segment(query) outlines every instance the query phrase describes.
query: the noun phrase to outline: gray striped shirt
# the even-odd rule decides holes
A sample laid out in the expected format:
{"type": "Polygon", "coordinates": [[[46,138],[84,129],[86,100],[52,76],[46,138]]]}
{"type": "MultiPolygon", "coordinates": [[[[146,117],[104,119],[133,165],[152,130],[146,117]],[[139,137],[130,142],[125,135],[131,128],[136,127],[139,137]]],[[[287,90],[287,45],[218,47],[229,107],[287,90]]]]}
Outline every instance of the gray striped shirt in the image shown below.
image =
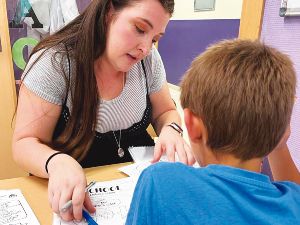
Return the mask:
{"type": "MultiPolygon", "coordinates": [[[[145,76],[140,62],[132,66],[130,71],[127,72],[125,85],[120,95],[113,99],[108,101],[104,100],[100,100],[98,108],[96,131],[103,133],[113,130],[126,129],[130,127],[135,123],[141,121],[146,105],[146,96],[147,92],[145,76]]],[[[45,52],[38,61],[30,70],[25,77],[23,82],[27,88],[43,99],[51,103],[59,105],[63,105],[66,95],[66,85],[63,73],[56,68],[56,65],[53,66],[51,59],[55,51],[53,48],[45,52]]],[[[165,70],[160,56],[156,48],[154,46],[149,54],[144,60],[147,78],[149,94],[159,91],[166,80],[165,70]]],[[[43,51],[43,49],[32,56],[28,63],[24,73],[25,74],[35,60],[43,51]]],[[[72,105],[70,92],[68,94],[67,105],[71,111],[72,105]]],[[[68,71],[68,63],[65,59],[65,71],[68,71]]],[[[71,61],[71,71],[75,68],[71,61]]],[[[53,63],[58,63],[60,59],[56,59],[53,63]]],[[[71,74],[71,85],[72,83],[72,72],[71,74]]]]}

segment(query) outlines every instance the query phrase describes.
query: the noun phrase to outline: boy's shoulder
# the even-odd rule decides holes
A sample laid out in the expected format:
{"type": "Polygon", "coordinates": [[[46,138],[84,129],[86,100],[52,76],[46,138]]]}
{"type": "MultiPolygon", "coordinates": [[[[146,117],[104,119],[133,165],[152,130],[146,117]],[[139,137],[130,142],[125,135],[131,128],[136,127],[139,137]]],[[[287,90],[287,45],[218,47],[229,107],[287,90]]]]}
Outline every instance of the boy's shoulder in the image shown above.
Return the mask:
{"type": "Polygon", "coordinates": [[[158,171],[158,174],[161,171],[168,173],[166,172],[173,172],[175,170],[189,170],[194,167],[185,165],[185,164],[178,162],[160,162],[153,164],[146,169],[146,170],[157,173],[158,171]]]}
{"type": "Polygon", "coordinates": [[[284,190],[288,189],[296,193],[298,193],[298,197],[300,198],[300,185],[296,183],[289,181],[277,181],[272,183],[279,189],[283,191],[286,191],[284,190]]]}
{"type": "Polygon", "coordinates": [[[164,182],[171,178],[172,181],[175,182],[178,180],[186,179],[187,177],[192,176],[197,174],[197,176],[201,176],[200,174],[202,169],[189,166],[179,162],[159,162],[150,166],[143,171],[143,176],[146,177],[151,178],[157,182],[159,181],[164,182]]]}
{"type": "Polygon", "coordinates": [[[208,185],[207,182],[213,181],[220,184],[224,183],[228,183],[246,188],[250,186],[255,186],[258,188],[283,190],[287,189],[295,193],[300,193],[300,185],[295,183],[286,181],[276,182],[272,182],[268,176],[255,172],[237,168],[223,165],[210,165],[201,168],[197,168],[183,164],[178,162],[174,163],[168,162],[160,162],[152,165],[145,169],[143,176],[150,178],[156,181],[166,182],[169,178],[173,182],[183,182],[192,178],[196,184],[198,180],[203,185],[208,185]]]}

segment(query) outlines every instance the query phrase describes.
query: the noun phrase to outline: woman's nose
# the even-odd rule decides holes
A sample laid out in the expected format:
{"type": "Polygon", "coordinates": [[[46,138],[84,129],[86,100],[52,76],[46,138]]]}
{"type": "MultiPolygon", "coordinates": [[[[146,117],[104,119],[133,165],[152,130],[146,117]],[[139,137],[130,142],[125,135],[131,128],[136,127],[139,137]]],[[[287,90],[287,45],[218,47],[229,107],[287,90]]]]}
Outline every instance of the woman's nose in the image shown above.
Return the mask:
{"type": "Polygon", "coordinates": [[[152,47],[152,40],[150,41],[145,41],[139,44],[141,45],[138,46],[138,50],[142,53],[141,54],[144,56],[148,55],[152,47]]]}

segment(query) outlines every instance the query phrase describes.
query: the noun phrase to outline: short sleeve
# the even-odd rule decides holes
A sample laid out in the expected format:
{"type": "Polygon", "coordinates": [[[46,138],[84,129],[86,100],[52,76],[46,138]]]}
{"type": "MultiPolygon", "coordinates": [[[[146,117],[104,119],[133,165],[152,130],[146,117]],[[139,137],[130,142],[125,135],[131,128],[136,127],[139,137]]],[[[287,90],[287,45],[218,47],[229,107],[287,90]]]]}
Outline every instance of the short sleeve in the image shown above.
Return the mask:
{"type": "Polygon", "coordinates": [[[158,92],[166,81],[166,74],[164,66],[160,55],[156,47],[153,47],[151,50],[150,54],[146,57],[145,62],[146,60],[146,65],[148,65],[147,77],[149,88],[149,92],[152,93],[158,92]]]}
{"type": "Polygon", "coordinates": [[[127,216],[126,225],[141,225],[139,224],[147,225],[158,224],[160,223],[159,204],[157,197],[158,190],[156,190],[151,172],[151,167],[144,170],[140,176],[135,189],[132,200],[130,208],[127,216]]]}
{"type": "Polygon", "coordinates": [[[63,68],[61,68],[61,62],[62,58],[60,54],[55,54],[55,49],[49,49],[47,50],[41,50],[34,54],[30,59],[22,76],[23,84],[30,90],[38,96],[47,101],[54,104],[62,105],[66,96],[66,86],[65,77],[69,73],[68,69],[68,65],[63,64],[63,68]],[[66,70],[66,75],[62,72],[66,70]]]}

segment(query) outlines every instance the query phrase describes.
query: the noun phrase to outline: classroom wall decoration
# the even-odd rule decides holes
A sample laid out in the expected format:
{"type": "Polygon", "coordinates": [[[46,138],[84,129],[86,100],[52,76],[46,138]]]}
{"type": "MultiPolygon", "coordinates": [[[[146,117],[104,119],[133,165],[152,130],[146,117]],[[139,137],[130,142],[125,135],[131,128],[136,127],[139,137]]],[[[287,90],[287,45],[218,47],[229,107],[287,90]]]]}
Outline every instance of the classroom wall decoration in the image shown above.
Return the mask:
{"type": "Polygon", "coordinates": [[[91,0],[25,0],[6,0],[8,20],[9,24],[10,40],[12,49],[12,53],[14,65],[15,79],[18,84],[22,73],[26,65],[31,50],[39,41],[41,39],[56,31],[75,17],[84,10],[91,0]]]}
{"type": "Polygon", "coordinates": [[[266,43],[276,48],[289,55],[293,61],[297,74],[298,85],[297,89],[294,109],[291,121],[291,135],[288,141],[289,149],[296,164],[299,170],[300,170],[300,105],[300,84],[299,86],[300,78],[300,17],[279,17],[279,11],[281,4],[281,0],[266,0],[265,5],[265,10],[262,27],[261,40],[266,43]]]}

